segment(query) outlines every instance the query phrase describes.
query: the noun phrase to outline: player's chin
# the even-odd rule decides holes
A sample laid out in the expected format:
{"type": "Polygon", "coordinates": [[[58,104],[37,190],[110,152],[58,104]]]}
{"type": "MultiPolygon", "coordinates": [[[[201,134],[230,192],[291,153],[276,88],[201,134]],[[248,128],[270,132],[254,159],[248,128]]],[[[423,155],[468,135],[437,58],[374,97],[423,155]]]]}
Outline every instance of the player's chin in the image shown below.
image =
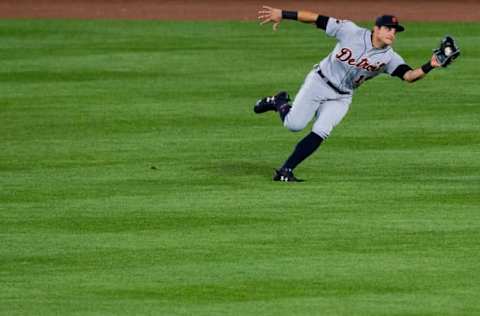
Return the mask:
{"type": "Polygon", "coordinates": [[[384,42],[386,45],[392,45],[394,43],[394,39],[386,38],[385,37],[384,42]]]}

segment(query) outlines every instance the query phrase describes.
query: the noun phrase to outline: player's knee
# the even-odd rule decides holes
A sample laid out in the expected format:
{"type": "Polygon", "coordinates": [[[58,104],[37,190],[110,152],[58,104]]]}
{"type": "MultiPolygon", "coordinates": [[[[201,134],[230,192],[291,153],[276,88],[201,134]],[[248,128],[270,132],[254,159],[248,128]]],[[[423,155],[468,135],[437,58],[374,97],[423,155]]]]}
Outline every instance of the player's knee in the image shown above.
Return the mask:
{"type": "Polygon", "coordinates": [[[306,126],[308,122],[306,123],[298,121],[288,120],[288,116],[287,118],[284,122],[284,126],[293,132],[297,132],[303,130],[306,126]]]}

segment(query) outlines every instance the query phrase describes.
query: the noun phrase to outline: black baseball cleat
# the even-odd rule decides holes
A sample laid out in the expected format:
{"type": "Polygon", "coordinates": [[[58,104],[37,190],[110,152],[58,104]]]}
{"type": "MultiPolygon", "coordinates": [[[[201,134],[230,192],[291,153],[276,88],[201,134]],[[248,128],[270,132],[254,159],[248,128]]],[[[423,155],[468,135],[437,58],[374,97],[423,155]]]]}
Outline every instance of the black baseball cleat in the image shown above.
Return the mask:
{"type": "Polygon", "coordinates": [[[299,179],[294,176],[292,169],[284,168],[280,168],[279,170],[275,169],[275,174],[274,172],[273,179],[274,181],[293,182],[303,182],[304,180],[299,179]]]}
{"type": "Polygon", "coordinates": [[[287,92],[286,91],[282,91],[280,92],[274,96],[269,96],[258,100],[255,105],[254,108],[254,112],[258,114],[263,113],[269,111],[277,111],[277,108],[282,105],[289,102],[290,98],[287,92]]]}

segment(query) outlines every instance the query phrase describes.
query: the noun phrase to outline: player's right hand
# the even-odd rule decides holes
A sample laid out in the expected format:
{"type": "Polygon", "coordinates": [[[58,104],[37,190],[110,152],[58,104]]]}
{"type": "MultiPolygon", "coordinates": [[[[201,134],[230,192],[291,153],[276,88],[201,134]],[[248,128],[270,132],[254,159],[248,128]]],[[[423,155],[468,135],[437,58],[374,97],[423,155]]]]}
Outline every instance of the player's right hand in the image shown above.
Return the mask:
{"type": "Polygon", "coordinates": [[[276,31],[282,19],[282,10],[280,9],[274,8],[267,6],[264,5],[260,11],[258,11],[258,19],[261,20],[261,25],[271,22],[273,23],[273,30],[276,31]]]}

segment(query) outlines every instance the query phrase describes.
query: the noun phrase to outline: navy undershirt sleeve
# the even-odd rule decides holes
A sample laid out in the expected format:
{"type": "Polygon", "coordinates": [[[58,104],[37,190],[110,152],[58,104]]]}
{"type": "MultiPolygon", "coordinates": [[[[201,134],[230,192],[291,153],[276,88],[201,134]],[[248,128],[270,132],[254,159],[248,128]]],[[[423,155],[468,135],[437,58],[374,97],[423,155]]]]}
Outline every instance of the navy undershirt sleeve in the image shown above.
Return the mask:
{"type": "Polygon", "coordinates": [[[328,16],[319,15],[315,23],[318,29],[319,28],[325,30],[326,30],[327,26],[327,25],[329,18],[328,16]]]}
{"type": "Polygon", "coordinates": [[[405,64],[401,64],[392,72],[391,76],[395,76],[400,78],[400,79],[404,80],[404,78],[403,78],[406,72],[412,70],[412,69],[409,65],[405,64]]]}

